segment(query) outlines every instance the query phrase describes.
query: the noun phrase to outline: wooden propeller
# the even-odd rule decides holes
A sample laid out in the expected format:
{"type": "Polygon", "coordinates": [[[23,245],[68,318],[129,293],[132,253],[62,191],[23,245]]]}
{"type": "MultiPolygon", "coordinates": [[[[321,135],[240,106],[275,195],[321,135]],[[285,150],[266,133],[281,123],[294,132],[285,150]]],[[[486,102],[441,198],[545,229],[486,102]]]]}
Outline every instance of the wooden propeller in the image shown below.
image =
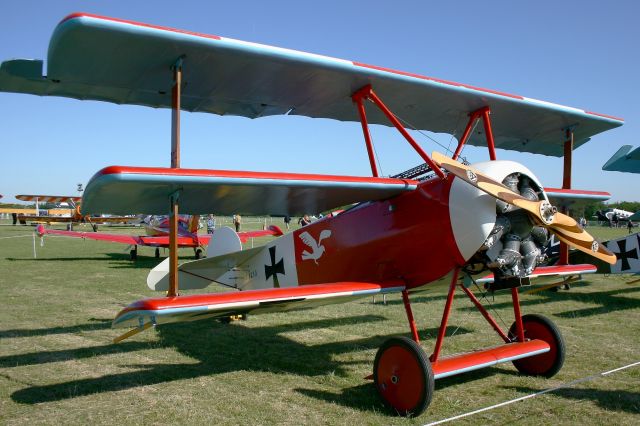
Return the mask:
{"type": "Polygon", "coordinates": [[[496,181],[472,167],[464,165],[455,160],[437,152],[432,152],[432,158],[438,165],[457,177],[500,200],[525,210],[532,214],[539,224],[549,229],[562,241],[570,246],[582,251],[610,264],[615,264],[617,258],[607,248],[600,244],[588,233],[584,229],[580,228],[575,220],[569,216],[559,212],[547,200],[535,201],[529,200],[514,192],[501,183],[496,181]]]}

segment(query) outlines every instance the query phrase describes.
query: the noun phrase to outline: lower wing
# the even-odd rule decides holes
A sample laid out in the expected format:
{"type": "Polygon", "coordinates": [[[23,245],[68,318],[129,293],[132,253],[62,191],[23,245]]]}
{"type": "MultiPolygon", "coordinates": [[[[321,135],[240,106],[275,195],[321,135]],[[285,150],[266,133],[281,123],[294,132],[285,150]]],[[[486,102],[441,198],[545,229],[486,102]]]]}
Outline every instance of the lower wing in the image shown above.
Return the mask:
{"type": "MultiPolygon", "coordinates": [[[[147,236],[140,236],[117,234],[102,233],[96,232],[82,232],[47,229],[39,225],[37,232],[39,236],[50,235],[55,235],[76,238],[90,239],[100,241],[104,241],[124,244],[157,247],[169,247],[169,236],[159,236],[155,237],[147,236]]],[[[188,237],[178,237],[178,245],[181,247],[197,247],[198,243],[194,238],[188,237]]]]}
{"type": "Polygon", "coordinates": [[[345,302],[362,297],[386,293],[400,292],[406,288],[401,282],[382,284],[358,282],[336,282],[331,283],[282,288],[276,288],[183,296],[142,299],[131,304],[118,313],[112,324],[113,328],[134,327],[140,331],[154,325],[251,313],[279,312],[327,304],[345,302]]]}

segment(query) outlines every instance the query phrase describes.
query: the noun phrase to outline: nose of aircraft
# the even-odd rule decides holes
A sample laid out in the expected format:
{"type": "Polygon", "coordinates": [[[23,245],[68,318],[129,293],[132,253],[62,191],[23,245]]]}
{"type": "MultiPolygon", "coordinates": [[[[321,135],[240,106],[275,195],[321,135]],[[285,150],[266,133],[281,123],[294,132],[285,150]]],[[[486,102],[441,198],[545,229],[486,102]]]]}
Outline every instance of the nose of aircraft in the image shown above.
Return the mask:
{"type": "MultiPolygon", "coordinates": [[[[465,182],[461,179],[455,178],[452,183],[449,198],[449,213],[453,234],[459,251],[463,258],[468,260],[481,248],[493,230],[496,223],[496,199],[483,191],[465,182]]],[[[501,183],[507,176],[517,173],[528,176],[532,183],[539,188],[543,187],[533,173],[523,165],[512,161],[490,161],[474,164],[473,167],[501,183]]]]}

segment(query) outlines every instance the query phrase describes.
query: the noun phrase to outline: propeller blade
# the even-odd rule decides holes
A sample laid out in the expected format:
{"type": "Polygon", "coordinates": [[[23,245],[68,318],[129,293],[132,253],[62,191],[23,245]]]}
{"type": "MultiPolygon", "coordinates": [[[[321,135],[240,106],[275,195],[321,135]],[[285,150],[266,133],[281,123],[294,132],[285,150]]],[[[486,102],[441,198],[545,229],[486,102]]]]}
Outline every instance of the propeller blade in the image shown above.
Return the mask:
{"type": "Polygon", "coordinates": [[[432,159],[440,166],[449,172],[490,195],[505,202],[521,208],[533,214],[541,224],[546,226],[561,227],[567,230],[580,233],[581,229],[574,219],[557,211],[547,200],[533,201],[528,199],[516,193],[501,183],[496,181],[488,176],[469,166],[464,165],[455,160],[437,152],[432,152],[432,159]]]}
{"type": "Polygon", "coordinates": [[[589,234],[583,230],[579,233],[568,231],[561,228],[554,227],[550,227],[550,231],[556,235],[560,241],[583,252],[612,265],[616,263],[617,257],[603,245],[599,243],[589,234]]]}
{"type": "Polygon", "coordinates": [[[610,264],[615,264],[617,257],[604,246],[600,244],[589,234],[578,226],[577,222],[569,216],[559,212],[546,200],[538,201],[529,200],[514,192],[501,183],[496,181],[471,167],[462,164],[437,152],[432,152],[432,159],[441,167],[475,187],[503,201],[521,208],[531,213],[544,226],[548,228],[564,243],[610,264]]]}

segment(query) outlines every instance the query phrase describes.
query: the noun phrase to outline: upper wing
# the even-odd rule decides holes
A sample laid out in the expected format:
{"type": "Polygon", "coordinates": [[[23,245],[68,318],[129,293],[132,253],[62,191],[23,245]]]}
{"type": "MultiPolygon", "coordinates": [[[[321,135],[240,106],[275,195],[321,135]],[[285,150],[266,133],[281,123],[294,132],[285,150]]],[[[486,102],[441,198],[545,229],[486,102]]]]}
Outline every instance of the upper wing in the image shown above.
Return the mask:
{"type": "Polygon", "coordinates": [[[640,147],[633,150],[631,145],[624,145],[603,165],[602,169],[608,171],[616,171],[634,173],[640,173],[640,147]]]}
{"type": "MultiPolygon", "coordinates": [[[[556,156],[563,156],[563,129],[574,125],[574,148],[578,147],[594,135],[623,124],[623,119],[497,91],[356,62],[225,38],[88,14],[73,14],[62,20],[53,32],[48,51],[47,76],[43,76],[43,60],[11,60],[0,65],[0,91],[57,96],[157,107],[171,107],[172,67],[180,57],[183,61],[183,90],[181,108],[190,111],[237,115],[253,118],[279,114],[292,114],[349,121],[360,121],[350,95],[369,83],[391,110],[397,112],[401,118],[420,129],[462,135],[462,125],[471,111],[487,106],[491,108],[493,133],[496,147],[556,156]]],[[[367,113],[369,123],[390,125],[383,113],[373,108],[367,113]]],[[[484,130],[479,125],[468,142],[475,145],[486,145],[484,130]]]]}
{"type": "MultiPolygon", "coordinates": [[[[565,276],[581,274],[589,274],[597,272],[596,266],[588,264],[578,264],[574,265],[566,265],[544,266],[538,267],[527,277],[530,278],[552,277],[559,276],[565,276]]],[[[493,274],[490,274],[482,278],[476,280],[476,283],[484,283],[493,282],[494,278],[493,274]]]]}
{"type": "Polygon", "coordinates": [[[187,321],[248,313],[278,312],[326,304],[343,302],[370,295],[402,291],[406,287],[397,283],[385,285],[381,284],[357,282],[338,282],[334,283],[310,285],[294,287],[207,294],[187,296],[151,298],[134,302],[120,312],[113,321],[113,327],[140,327],[150,323],[154,325],[173,322],[187,321]]]}
{"type": "Polygon", "coordinates": [[[255,215],[259,214],[286,215],[292,216],[324,211],[351,203],[388,198],[404,191],[412,191],[417,187],[418,181],[400,179],[302,174],[210,170],[112,166],[103,169],[94,175],[85,188],[82,204],[82,212],[107,212],[119,214],[141,213],[150,214],[165,214],[168,208],[168,195],[180,189],[180,211],[185,213],[204,214],[212,211],[223,215],[240,214],[255,215]]]}

